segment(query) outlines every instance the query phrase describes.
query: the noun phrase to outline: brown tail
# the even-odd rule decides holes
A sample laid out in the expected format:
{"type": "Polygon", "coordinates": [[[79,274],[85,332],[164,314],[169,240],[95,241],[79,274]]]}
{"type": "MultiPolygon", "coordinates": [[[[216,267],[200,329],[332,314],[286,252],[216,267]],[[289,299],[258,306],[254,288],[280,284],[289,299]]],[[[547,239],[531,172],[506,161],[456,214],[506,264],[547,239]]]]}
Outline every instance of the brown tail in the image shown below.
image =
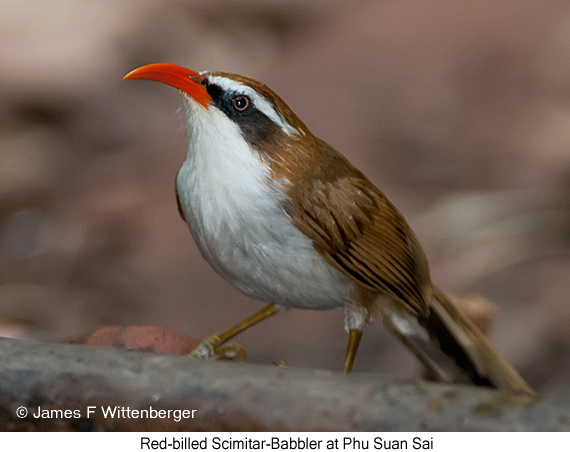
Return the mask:
{"type": "Polygon", "coordinates": [[[468,383],[532,395],[536,394],[511,365],[498,352],[483,333],[460,311],[449,298],[438,289],[434,287],[434,297],[428,317],[416,317],[410,313],[399,310],[386,309],[384,313],[384,322],[423,363],[436,379],[451,383],[468,383]]]}

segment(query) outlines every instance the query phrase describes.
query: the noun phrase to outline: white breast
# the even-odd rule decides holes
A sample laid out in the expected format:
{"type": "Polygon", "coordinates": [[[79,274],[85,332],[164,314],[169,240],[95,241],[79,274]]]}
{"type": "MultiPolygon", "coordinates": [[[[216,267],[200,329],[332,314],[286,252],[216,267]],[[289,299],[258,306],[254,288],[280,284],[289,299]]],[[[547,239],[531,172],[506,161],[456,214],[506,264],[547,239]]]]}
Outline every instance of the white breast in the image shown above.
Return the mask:
{"type": "Polygon", "coordinates": [[[333,268],[315,251],[312,241],[292,225],[280,202],[285,193],[279,185],[268,183],[269,167],[249,147],[242,137],[238,126],[217,109],[196,108],[192,99],[186,99],[189,134],[189,152],[176,180],[180,202],[194,238],[204,257],[219,274],[246,294],[264,301],[292,307],[318,309],[342,308],[352,298],[354,285],[347,277],[333,268]]]}

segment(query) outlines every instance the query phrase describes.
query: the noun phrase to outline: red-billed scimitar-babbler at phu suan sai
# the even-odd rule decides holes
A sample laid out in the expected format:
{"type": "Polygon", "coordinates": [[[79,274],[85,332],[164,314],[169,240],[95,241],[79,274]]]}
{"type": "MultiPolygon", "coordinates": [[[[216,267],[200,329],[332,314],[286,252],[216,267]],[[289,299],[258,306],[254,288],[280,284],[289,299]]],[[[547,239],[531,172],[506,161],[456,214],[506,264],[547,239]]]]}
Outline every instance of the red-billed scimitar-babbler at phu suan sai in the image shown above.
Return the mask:
{"type": "Polygon", "coordinates": [[[422,362],[436,379],[452,383],[468,383],[530,394],[534,391],[498,352],[486,337],[431,281],[427,259],[416,236],[402,215],[370,181],[338,152],[313,134],[280,97],[264,84],[244,76],[220,72],[197,72],[172,64],[151,64],[134,70],[123,78],[155,80],[177,88],[181,92],[186,113],[189,141],[187,156],[176,177],[176,193],[180,210],[202,255],[219,275],[246,294],[267,304],[262,310],[234,326],[204,340],[191,356],[208,359],[222,352],[228,340],[249,327],[283,310],[294,308],[321,310],[343,309],[349,338],[344,361],[344,373],[350,372],[362,334],[371,316],[381,316],[388,327],[422,362]]]}

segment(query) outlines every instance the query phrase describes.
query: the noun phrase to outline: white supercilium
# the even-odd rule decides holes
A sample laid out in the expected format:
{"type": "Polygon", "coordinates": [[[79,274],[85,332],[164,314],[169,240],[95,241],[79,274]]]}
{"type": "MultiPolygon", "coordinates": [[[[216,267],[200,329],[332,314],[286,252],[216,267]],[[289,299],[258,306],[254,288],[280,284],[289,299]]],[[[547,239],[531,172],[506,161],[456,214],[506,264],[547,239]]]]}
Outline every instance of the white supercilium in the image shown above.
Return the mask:
{"type": "Polygon", "coordinates": [[[223,90],[245,95],[249,97],[256,109],[263,113],[276,124],[279,125],[284,132],[290,134],[299,134],[298,130],[290,125],[279,113],[277,113],[269,101],[259,94],[251,87],[225,77],[219,76],[209,76],[208,78],[209,82],[220,86],[223,90]]]}

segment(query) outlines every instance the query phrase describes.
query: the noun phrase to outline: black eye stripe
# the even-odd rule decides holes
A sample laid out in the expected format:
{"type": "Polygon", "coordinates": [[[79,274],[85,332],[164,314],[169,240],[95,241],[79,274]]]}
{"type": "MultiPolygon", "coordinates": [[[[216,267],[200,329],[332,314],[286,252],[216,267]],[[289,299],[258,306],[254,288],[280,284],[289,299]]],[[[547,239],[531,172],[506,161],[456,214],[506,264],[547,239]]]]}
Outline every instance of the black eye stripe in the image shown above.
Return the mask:
{"type": "Polygon", "coordinates": [[[203,79],[205,80],[204,84],[208,93],[212,98],[213,102],[217,104],[221,101],[224,94],[224,92],[221,87],[215,84],[211,84],[206,81],[208,79],[203,79]]]}
{"type": "Polygon", "coordinates": [[[240,127],[244,139],[251,145],[258,148],[265,147],[276,139],[280,139],[285,134],[280,127],[264,113],[255,108],[253,101],[247,95],[233,91],[226,91],[217,84],[206,81],[204,84],[216,107],[225,114],[240,127]]]}
{"type": "Polygon", "coordinates": [[[230,116],[232,111],[239,114],[248,110],[253,110],[253,104],[251,100],[247,95],[228,92],[218,85],[214,83],[209,83],[206,78],[202,83],[203,83],[208,93],[218,108],[230,116]]]}

